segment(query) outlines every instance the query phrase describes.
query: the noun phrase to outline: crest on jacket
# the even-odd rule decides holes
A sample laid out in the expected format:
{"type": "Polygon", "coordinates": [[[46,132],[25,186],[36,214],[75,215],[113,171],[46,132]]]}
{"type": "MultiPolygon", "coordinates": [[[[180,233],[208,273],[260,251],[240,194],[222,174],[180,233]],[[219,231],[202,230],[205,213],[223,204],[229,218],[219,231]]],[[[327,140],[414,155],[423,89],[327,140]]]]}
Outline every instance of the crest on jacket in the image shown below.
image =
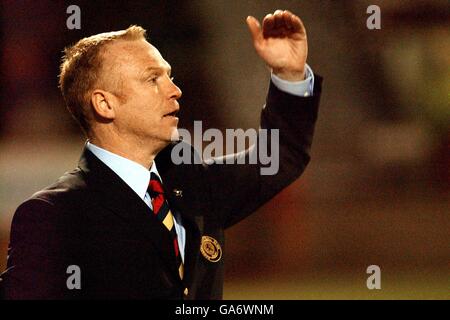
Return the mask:
{"type": "Polygon", "coordinates": [[[213,262],[217,262],[221,259],[222,255],[222,249],[220,245],[217,240],[209,236],[202,236],[200,250],[202,254],[208,261],[213,262]]]}

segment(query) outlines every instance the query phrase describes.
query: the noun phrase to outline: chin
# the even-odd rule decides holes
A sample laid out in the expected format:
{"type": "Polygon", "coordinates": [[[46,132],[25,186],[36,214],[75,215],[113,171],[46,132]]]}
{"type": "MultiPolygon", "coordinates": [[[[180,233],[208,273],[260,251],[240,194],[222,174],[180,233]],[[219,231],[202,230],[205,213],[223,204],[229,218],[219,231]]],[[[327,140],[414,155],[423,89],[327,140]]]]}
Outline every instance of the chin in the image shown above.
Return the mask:
{"type": "Polygon", "coordinates": [[[172,129],[170,136],[170,140],[171,142],[178,141],[180,139],[180,135],[178,130],[179,129],[175,127],[175,128],[172,129]]]}

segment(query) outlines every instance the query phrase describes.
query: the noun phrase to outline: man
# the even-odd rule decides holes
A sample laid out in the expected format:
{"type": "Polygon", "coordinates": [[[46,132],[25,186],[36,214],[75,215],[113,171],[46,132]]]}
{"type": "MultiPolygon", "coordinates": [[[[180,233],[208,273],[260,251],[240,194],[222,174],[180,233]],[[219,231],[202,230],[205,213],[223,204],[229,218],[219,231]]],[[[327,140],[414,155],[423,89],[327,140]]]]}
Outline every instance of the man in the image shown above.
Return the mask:
{"type": "MultiPolygon", "coordinates": [[[[246,19],[257,53],[273,71],[266,105],[261,114],[261,129],[279,129],[279,171],[274,175],[261,175],[261,164],[220,164],[220,159],[174,165],[171,151],[183,141],[172,141],[177,132],[180,89],[172,82],[170,66],[155,47],[145,40],[145,30],[136,26],[120,31],[96,35],[81,40],[67,51],[61,66],[60,85],[66,104],[88,138],[77,168],[61,177],[56,183],[38,192],[19,206],[13,218],[7,269],[2,276],[3,295],[8,299],[105,299],[109,298],[142,299],[222,299],[223,281],[224,229],[233,225],[250,214],[298,177],[307,165],[319,100],[321,79],[313,74],[306,64],[307,52],[306,32],[299,18],[290,12],[278,10],[264,18],[262,27],[253,16],[246,19]]],[[[254,148],[228,157],[251,157],[254,148]]],[[[190,158],[198,157],[189,145],[190,158]]]]}

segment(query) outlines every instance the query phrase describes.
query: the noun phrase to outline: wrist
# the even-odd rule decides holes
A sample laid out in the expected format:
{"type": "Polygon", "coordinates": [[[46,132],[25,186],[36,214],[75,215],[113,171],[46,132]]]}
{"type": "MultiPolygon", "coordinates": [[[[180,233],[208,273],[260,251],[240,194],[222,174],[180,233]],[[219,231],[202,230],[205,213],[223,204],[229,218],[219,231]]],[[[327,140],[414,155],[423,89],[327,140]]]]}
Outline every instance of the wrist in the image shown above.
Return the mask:
{"type": "Polygon", "coordinates": [[[280,78],[284,80],[291,81],[301,81],[305,80],[306,70],[305,68],[304,68],[300,70],[288,70],[281,68],[273,68],[272,70],[273,74],[280,78]]]}

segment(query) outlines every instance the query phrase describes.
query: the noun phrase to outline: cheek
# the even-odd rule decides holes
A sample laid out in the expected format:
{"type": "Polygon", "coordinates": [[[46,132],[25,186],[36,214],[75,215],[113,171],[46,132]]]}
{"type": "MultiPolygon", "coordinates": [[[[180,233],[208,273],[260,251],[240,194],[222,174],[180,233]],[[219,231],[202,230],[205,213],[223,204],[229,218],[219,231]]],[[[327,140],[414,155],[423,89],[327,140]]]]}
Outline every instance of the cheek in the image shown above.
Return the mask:
{"type": "Polygon", "coordinates": [[[153,88],[145,88],[147,89],[142,89],[140,93],[136,92],[132,96],[128,96],[127,102],[121,106],[119,115],[121,127],[125,130],[132,131],[139,134],[147,134],[151,133],[156,134],[162,131],[166,125],[162,116],[165,111],[163,99],[157,94],[153,88]]]}
{"type": "Polygon", "coordinates": [[[149,121],[149,117],[148,113],[143,110],[142,106],[136,104],[134,99],[129,99],[125,105],[122,105],[119,114],[116,119],[116,123],[118,127],[119,127],[124,131],[132,131],[137,132],[142,131],[141,128],[147,126],[149,121]]]}
{"type": "Polygon", "coordinates": [[[139,95],[139,99],[136,99],[136,104],[139,105],[139,109],[144,113],[145,111],[146,115],[152,114],[155,117],[161,114],[164,109],[163,100],[160,95],[156,92],[155,93],[156,89],[152,88],[153,89],[147,89],[147,93],[146,91],[145,94],[139,95]]]}

